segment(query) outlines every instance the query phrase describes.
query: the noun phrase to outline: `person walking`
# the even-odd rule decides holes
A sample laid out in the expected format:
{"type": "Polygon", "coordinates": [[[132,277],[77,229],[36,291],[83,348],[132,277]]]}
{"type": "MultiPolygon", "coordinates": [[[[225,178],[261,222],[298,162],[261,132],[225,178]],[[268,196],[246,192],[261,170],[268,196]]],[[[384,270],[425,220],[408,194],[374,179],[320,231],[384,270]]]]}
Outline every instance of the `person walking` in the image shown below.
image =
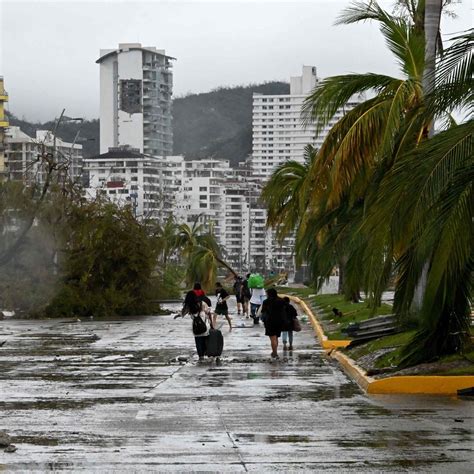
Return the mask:
{"type": "Polygon", "coordinates": [[[213,320],[213,327],[216,329],[217,315],[222,315],[226,318],[229,325],[229,330],[232,330],[232,322],[230,317],[228,313],[229,313],[227,301],[230,297],[230,295],[222,286],[221,282],[216,282],[216,286],[215,293],[217,300],[213,320]]]}
{"type": "Polygon", "coordinates": [[[198,282],[196,282],[193,287],[193,290],[192,290],[198,299],[200,301],[204,301],[210,308],[212,305],[210,300],[207,296],[202,288],[201,284],[198,282]]]}
{"type": "Polygon", "coordinates": [[[254,324],[259,324],[259,320],[258,311],[264,300],[266,296],[265,290],[262,288],[251,288],[250,307],[250,311],[252,319],[253,317],[254,324]]]}
{"type": "Polygon", "coordinates": [[[249,302],[251,297],[251,293],[250,289],[248,285],[248,278],[250,277],[250,273],[248,274],[247,274],[245,279],[243,280],[241,290],[241,297],[242,301],[243,315],[247,318],[249,318],[249,302]]]}
{"type": "Polygon", "coordinates": [[[199,299],[194,290],[190,290],[186,295],[183,307],[182,316],[189,314],[192,320],[192,329],[194,336],[197,353],[200,361],[203,361],[206,351],[206,340],[209,334],[210,325],[212,324],[210,307],[203,301],[199,299]]]}
{"type": "Polygon", "coordinates": [[[297,312],[294,306],[290,304],[290,300],[288,297],[284,297],[283,300],[285,304],[285,309],[283,325],[282,329],[282,333],[283,351],[289,350],[292,351],[293,349],[293,332],[294,322],[297,318],[297,312]]]}
{"type": "Polygon", "coordinates": [[[278,359],[278,338],[280,337],[285,317],[285,303],[282,298],[278,297],[277,290],[273,288],[271,288],[266,291],[267,297],[262,303],[261,312],[265,327],[265,335],[269,337],[272,351],[271,356],[272,359],[278,359]]]}
{"type": "Polygon", "coordinates": [[[236,276],[234,282],[233,287],[234,295],[236,296],[237,310],[237,315],[241,315],[243,309],[242,304],[243,303],[242,298],[242,292],[243,280],[241,276],[236,276]]]}

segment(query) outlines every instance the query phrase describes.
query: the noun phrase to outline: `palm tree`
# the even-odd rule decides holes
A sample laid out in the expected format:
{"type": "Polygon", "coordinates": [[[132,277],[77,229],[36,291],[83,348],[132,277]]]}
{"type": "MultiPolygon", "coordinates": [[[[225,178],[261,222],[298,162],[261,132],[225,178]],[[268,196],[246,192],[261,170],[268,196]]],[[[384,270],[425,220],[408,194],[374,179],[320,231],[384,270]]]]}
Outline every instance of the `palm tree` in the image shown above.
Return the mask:
{"type": "Polygon", "coordinates": [[[166,270],[170,259],[177,250],[179,245],[178,238],[178,226],[174,218],[171,216],[162,223],[156,224],[153,229],[154,237],[156,238],[158,247],[160,251],[159,257],[160,263],[163,267],[163,270],[166,270]]]}
{"type": "Polygon", "coordinates": [[[469,341],[470,302],[472,293],[472,278],[474,266],[474,227],[473,223],[474,207],[474,136],[472,75],[474,71],[473,50],[474,36],[471,31],[455,39],[438,62],[436,86],[427,97],[429,115],[435,119],[451,108],[464,108],[470,112],[470,120],[458,125],[451,121],[448,129],[434,136],[404,156],[385,177],[381,185],[379,196],[372,209],[372,215],[368,221],[374,231],[374,223],[397,214],[403,236],[408,243],[397,263],[398,281],[395,299],[395,311],[404,316],[412,311],[412,301],[421,280],[426,281],[422,302],[420,306],[420,326],[416,335],[404,351],[403,365],[409,365],[461,350],[469,341]]]}
{"type": "MultiPolygon", "coordinates": [[[[369,143],[362,140],[361,145],[374,144],[374,154],[363,157],[374,161],[356,161],[354,177],[346,174],[344,158],[351,158],[338,150],[332,155],[322,152],[319,158],[324,165],[315,171],[321,176],[329,176],[325,182],[328,189],[333,189],[332,205],[340,207],[341,199],[360,188],[366,209],[359,232],[366,238],[362,250],[362,259],[366,264],[373,256],[378,263],[383,255],[386,276],[393,260],[396,259],[397,282],[395,298],[395,312],[404,317],[413,311],[413,300],[421,282],[426,279],[426,290],[422,287],[419,310],[419,332],[405,349],[404,365],[412,364],[461,349],[468,340],[469,305],[472,288],[473,248],[473,206],[472,183],[473,128],[472,121],[457,127],[448,119],[451,128],[433,137],[433,122],[447,116],[446,110],[468,103],[472,108],[472,34],[466,34],[447,50],[438,65],[439,79],[434,83],[434,54],[438,31],[440,5],[432,1],[430,7],[438,8],[434,15],[426,13],[425,20],[433,24],[427,29],[425,64],[414,79],[413,90],[417,92],[403,109],[398,108],[400,119],[396,124],[388,116],[384,135],[373,134],[376,128],[369,125],[370,136],[364,137],[369,143]],[[360,187],[354,185],[362,174],[376,180],[360,187]],[[397,126],[387,133],[390,123],[397,126]],[[387,144],[385,137],[392,141],[387,144]]],[[[336,146],[348,138],[335,139],[336,146]]],[[[352,256],[356,262],[360,256],[356,251],[352,256]]],[[[371,263],[364,266],[374,274],[371,263]]],[[[383,280],[379,280],[378,289],[383,289],[383,280]]],[[[379,104],[377,96],[373,103],[379,104]]],[[[384,20],[384,28],[389,24],[384,20]]]]}
{"type": "MultiPolygon", "coordinates": [[[[472,185],[472,122],[458,126],[454,125],[448,113],[451,107],[473,103],[472,82],[472,33],[467,34],[447,51],[438,66],[438,79],[433,87],[433,72],[426,72],[425,62],[432,64],[439,18],[435,13],[433,25],[428,27],[432,14],[425,11],[425,2],[410,2],[411,18],[386,14],[375,2],[354,4],[342,13],[339,23],[377,20],[388,46],[401,65],[402,79],[376,74],[356,74],[332,77],[323,81],[308,98],[304,106],[305,120],[314,122],[318,132],[325,127],[338,109],[345,106],[353,95],[374,90],[375,95],[348,112],[331,130],[312,161],[307,178],[316,192],[310,192],[304,217],[298,216],[299,227],[304,227],[305,233],[297,232],[300,251],[319,273],[333,263],[335,247],[344,256],[348,278],[352,283],[358,280],[377,302],[393,270],[397,273],[395,310],[401,317],[413,311],[413,297],[425,267],[427,283],[420,315],[420,330],[405,355],[405,363],[410,364],[459,349],[466,340],[466,324],[472,284],[473,255],[472,212],[473,208],[472,185]],[[442,118],[451,128],[430,139],[431,125],[442,118]],[[425,19],[429,31],[425,39],[425,19]]],[[[439,3],[430,2],[427,7],[439,10],[439,3]]]]}
{"type": "Polygon", "coordinates": [[[267,225],[276,228],[278,238],[283,239],[297,230],[296,237],[296,254],[298,262],[309,261],[312,275],[316,276],[315,282],[318,288],[322,286],[323,282],[331,275],[336,264],[340,266],[339,292],[347,295],[348,299],[357,300],[360,286],[359,282],[344,278],[344,269],[347,264],[346,258],[347,252],[344,247],[350,232],[347,225],[350,221],[345,214],[343,208],[339,209],[338,215],[326,214],[324,206],[309,208],[310,200],[315,203],[314,194],[318,193],[319,201],[324,201],[325,191],[322,187],[314,187],[314,181],[310,176],[309,171],[317,154],[317,150],[309,144],[305,149],[305,159],[303,164],[293,161],[285,162],[277,168],[263,189],[262,198],[268,210],[267,225]]]}
{"type": "MultiPolygon", "coordinates": [[[[327,239],[324,247],[330,247],[335,237],[342,256],[340,260],[346,279],[351,282],[352,290],[348,292],[355,291],[357,279],[370,295],[375,306],[380,302],[381,292],[391,273],[394,254],[397,250],[392,238],[388,221],[380,224],[385,233],[378,232],[376,240],[354,224],[354,220],[360,223],[370,207],[382,178],[402,154],[416,146],[423,137],[427,122],[424,106],[422,83],[424,63],[424,35],[410,18],[391,15],[380,8],[376,2],[364,3],[357,2],[343,12],[338,22],[346,24],[368,20],[378,21],[389,48],[401,66],[401,78],[372,73],[337,76],[325,79],[306,100],[303,110],[306,121],[315,123],[317,134],[324,129],[337,111],[346,107],[353,96],[371,91],[374,95],[347,112],[331,129],[309,170],[309,178],[317,192],[312,193],[308,208],[313,215],[315,230],[322,229],[327,239]]],[[[318,265],[332,254],[318,251],[309,236],[306,240],[306,250],[312,249],[311,258],[319,261],[318,265]]]]}
{"type": "Polygon", "coordinates": [[[277,235],[281,240],[294,232],[294,230],[301,227],[305,216],[311,190],[311,183],[309,177],[309,171],[311,163],[315,156],[316,151],[311,145],[307,145],[305,149],[305,160],[303,164],[295,161],[288,161],[279,166],[274,172],[262,191],[261,196],[267,207],[267,225],[277,229],[277,235]]]}
{"type": "Polygon", "coordinates": [[[198,222],[200,216],[197,216],[191,226],[184,223],[179,225],[177,242],[186,260],[186,279],[188,284],[198,281],[206,288],[211,288],[215,283],[217,272],[217,267],[221,266],[227,269],[236,277],[239,275],[225,262],[221,255],[221,251],[212,230],[212,226],[208,226],[198,222]]]}

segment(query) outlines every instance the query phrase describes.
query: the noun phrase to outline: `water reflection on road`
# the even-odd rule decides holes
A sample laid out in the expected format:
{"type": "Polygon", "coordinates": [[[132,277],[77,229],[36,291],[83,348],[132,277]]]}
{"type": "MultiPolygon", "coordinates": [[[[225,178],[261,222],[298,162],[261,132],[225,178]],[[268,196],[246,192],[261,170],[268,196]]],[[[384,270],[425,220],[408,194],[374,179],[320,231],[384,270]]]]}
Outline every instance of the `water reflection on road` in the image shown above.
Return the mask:
{"type": "Polygon", "coordinates": [[[305,326],[295,339],[295,352],[282,354],[280,362],[270,362],[268,340],[261,329],[234,315],[235,328],[231,333],[224,324],[225,348],[222,366],[217,366],[210,360],[201,365],[197,364],[190,321],[169,315],[100,321],[1,321],[0,341],[7,340],[0,350],[0,429],[9,433],[19,450],[11,455],[0,450],[0,468],[21,470],[78,469],[93,470],[260,471],[317,470],[367,472],[396,471],[471,472],[473,414],[472,403],[454,398],[365,396],[316,345],[310,326],[305,326]]]}

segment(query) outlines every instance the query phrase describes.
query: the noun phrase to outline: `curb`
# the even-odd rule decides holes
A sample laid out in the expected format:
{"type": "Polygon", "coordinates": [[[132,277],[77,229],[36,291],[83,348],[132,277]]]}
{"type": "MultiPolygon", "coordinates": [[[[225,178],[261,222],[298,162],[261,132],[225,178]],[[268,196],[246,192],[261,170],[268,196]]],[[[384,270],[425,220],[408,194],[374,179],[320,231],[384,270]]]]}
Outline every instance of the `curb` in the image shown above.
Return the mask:
{"type": "Polygon", "coordinates": [[[311,309],[306,302],[298,297],[290,295],[280,295],[283,296],[288,296],[290,300],[296,303],[303,308],[308,315],[310,319],[316,334],[321,345],[325,350],[330,351],[338,348],[342,348],[346,347],[350,344],[351,340],[331,340],[324,334],[324,330],[311,309]]]}
{"type": "Polygon", "coordinates": [[[356,362],[345,354],[336,349],[347,346],[351,341],[342,340],[330,341],[325,334],[321,325],[311,309],[306,302],[298,297],[287,295],[293,302],[301,306],[308,315],[321,345],[331,357],[338,361],[347,375],[353,379],[366,393],[373,394],[419,394],[442,395],[457,395],[458,390],[474,387],[474,376],[397,376],[380,379],[375,379],[367,375],[365,370],[358,366],[356,362]]]}

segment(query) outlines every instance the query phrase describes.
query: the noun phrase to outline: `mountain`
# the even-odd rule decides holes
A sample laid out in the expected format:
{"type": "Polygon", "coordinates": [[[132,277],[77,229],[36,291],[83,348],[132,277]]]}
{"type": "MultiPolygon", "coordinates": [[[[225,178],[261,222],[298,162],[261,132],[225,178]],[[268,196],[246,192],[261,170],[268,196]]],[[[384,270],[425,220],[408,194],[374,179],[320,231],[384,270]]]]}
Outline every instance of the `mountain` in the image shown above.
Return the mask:
{"type": "Polygon", "coordinates": [[[252,93],[273,94],[289,94],[289,84],[282,82],[269,82],[264,84],[225,88],[220,88],[207,93],[193,94],[180,98],[176,98],[173,103],[174,154],[182,154],[189,159],[209,158],[228,159],[233,166],[242,161],[252,152],[252,93]]]}
{"type": "MultiPolygon", "coordinates": [[[[221,88],[205,93],[191,94],[173,99],[173,127],[174,139],[173,154],[182,154],[188,159],[215,158],[229,160],[232,166],[243,160],[252,152],[252,93],[273,94],[289,94],[289,84],[282,82],[268,82],[264,84],[221,88]]],[[[84,120],[84,123],[62,121],[57,132],[58,136],[68,142],[73,142],[78,130],[80,132],[76,143],[83,144],[84,158],[99,154],[99,119],[84,120]]],[[[42,123],[33,123],[20,119],[9,112],[9,120],[11,125],[20,127],[24,132],[33,137],[39,129],[50,130],[54,129],[54,121],[42,123]]]]}

